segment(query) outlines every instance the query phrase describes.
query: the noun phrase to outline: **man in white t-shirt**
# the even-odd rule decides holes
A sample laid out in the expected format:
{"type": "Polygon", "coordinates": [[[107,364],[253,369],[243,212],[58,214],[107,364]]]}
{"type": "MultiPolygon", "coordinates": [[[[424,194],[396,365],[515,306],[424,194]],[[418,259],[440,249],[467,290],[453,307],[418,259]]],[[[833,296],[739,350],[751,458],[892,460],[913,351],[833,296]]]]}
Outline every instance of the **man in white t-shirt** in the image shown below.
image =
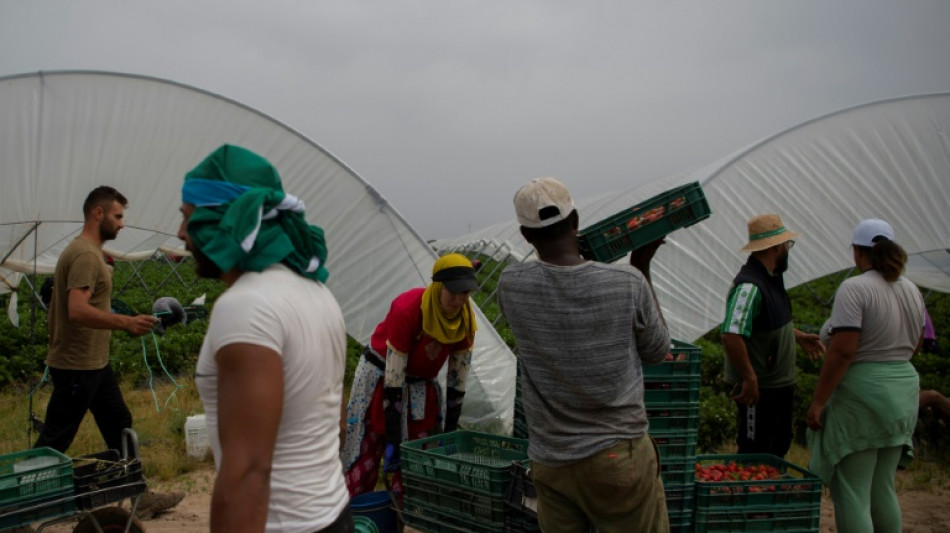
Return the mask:
{"type": "Polygon", "coordinates": [[[212,498],[211,532],[351,533],[354,527],[339,457],[339,428],[346,345],[344,321],[338,303],[326,286],[326,249],[322,230],[305,222],[302,201],[284,192],[277,172],[265,159],[243,148],[224,145],[187,174],[182,189],[182,223],[178,234],[195,257],[197,274],[223,280],[229,288],[216,300],[196,367],[195,380],[205,411],[211,445],[218,473],[212,498]]]}

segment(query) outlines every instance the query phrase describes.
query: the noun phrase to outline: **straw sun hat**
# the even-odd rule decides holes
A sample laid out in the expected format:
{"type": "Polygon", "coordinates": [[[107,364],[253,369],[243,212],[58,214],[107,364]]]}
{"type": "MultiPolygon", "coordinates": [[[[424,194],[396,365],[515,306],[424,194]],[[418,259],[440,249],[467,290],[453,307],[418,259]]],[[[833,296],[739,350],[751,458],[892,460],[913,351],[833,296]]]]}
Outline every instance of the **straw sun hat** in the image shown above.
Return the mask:
{"type": "Polygon", "coordinates": [[[748,223],[749,242],[739,251],[748,252],[755,252],[767,249],[793,239],[797,238],[800,234],[789,230],[784,225],[778,214],[765,214],[751,218],[748,223]]]}

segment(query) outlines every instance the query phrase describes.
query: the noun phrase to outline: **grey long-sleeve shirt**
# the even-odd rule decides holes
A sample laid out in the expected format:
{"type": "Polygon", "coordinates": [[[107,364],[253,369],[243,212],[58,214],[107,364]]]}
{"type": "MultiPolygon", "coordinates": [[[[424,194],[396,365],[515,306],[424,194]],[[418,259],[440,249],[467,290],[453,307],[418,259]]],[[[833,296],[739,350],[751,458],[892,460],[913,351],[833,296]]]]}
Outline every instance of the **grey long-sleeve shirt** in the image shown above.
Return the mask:
{"type": "Polygon", "coordinates": [[[522,379],[523,404],[529,431],[529,457],[534,461],[550,466],[563,466],[588,457],[611,446],[620,439],[635,439],[647,433],[648,423],[643,401],[644,394],[642,362],[659,363],[670,350],[670,338],[648,284],[640,272],[632,267],[591,262],[571,267],[561,267],[537,261],[506,267],[499,280],[499,303],[516,340],[522,379]]]}

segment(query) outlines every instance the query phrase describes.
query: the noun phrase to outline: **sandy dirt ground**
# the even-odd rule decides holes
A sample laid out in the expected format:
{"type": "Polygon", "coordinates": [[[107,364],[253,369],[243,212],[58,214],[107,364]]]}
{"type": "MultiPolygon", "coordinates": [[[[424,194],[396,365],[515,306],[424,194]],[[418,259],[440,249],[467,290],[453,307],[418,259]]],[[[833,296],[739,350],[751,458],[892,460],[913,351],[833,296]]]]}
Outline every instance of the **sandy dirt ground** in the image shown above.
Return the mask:
{"type": "MultiPolygon", "coordinates": [[[[187,491],[188,495],[176,508],[160,516],[143,522],[146,533],[195,533],[208,531],[210,500],[214,474],[211,467],[193,472],[176,481],[158,484],[156,488],[160,490],[178,489],[187,491]]],[[[916,490],[902,491],[899,496],[903,513],[904,533],[950,533],[950,490],[942,489],[935,489],[930,491],[916,490]]],[[[822,508],[820,524],[820,533],[836,533],[833,505],[826,490],[822,500],[822,508]]],[[[72,523],[43,529],[46,533],[67,533],[72,531],[72,523]]],[[[406,533],[418,533],[414,529],[406,528],[406,533]]]]}

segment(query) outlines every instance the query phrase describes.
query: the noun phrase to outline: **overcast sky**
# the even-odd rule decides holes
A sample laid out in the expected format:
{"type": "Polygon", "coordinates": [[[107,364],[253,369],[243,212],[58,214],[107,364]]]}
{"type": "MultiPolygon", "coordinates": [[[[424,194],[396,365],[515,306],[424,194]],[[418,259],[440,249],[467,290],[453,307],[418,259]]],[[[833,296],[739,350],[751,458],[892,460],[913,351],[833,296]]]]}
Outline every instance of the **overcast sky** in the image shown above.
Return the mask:
{"type": "Polygon", "coordinates": [[[944,0],[764,1],[414,1],[261,1],[159,0],[152,1],[0,0],[0,75],[60,69],[87,69],[134,73],[168,79],[216,93],[259,110],[311,138],[369,182],[426,238],[454,236],[513,218],[511,198],[522,182],[544,174],[560,177],[580,199],[700,167],[776,132],[842,108],[893,97],[950,90],[950,3],[944,0]]]}

